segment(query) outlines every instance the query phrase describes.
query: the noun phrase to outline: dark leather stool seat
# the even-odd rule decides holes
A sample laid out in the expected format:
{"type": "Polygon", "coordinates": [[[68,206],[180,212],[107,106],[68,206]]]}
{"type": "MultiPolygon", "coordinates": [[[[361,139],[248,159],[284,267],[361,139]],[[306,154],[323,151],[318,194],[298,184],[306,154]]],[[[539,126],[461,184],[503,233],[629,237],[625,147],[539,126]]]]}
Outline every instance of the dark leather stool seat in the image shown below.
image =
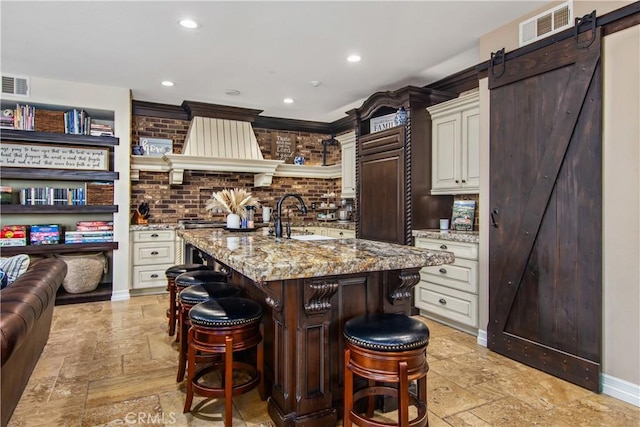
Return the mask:
{"type": "Polygon", "coordinates": [[[264,400],[263,379],[263,352],[261,326],[263,309],[257,302],[244,298],[231,297],[229,298],[213,299],[194,305],[188,314],[191,325],[188,334],[188,360],[187,393],[184,412],[190,412],[194,393],[209,398],[222,396],[225,400],[225,414],[224,423],[225,427],[232,427],[232,396],[245,393],[258,386],[260,395],[264,400]],[[198,380],[210,371],[221,371],[223,380],[221,387],[201,384],[198,380]],[[222,355],[224,359],[213,363],[196,372],[196,353],[203,355],[222,355]],[[256,348],[255,364],[234,360],[234,353],[256,348]],[[245,370],[250,378],[241,384],[233,384],[233,370],[245,370]]]}
{"type": "Polygon", "coordinates": [[[181,264],[179,265],[175,265],[165,270],[165,275],[167,279],[167,287],[166,289],[169,293],[169,305],[168,314],[169,336],[173,336],[175,332],[176,321],[177,317],[176,294],[175,278],[183,273],[200,270],[213,270],[213,268],[209,266],[201,264],[181,264]]]}
{"type": "MultiPolygon", "coordinates": [[[[183,381],[186,367],[187,349],[187,339],[182,339],[182,337],[187,337],[188,330],[191,325],[189,318],[189,312],[194,305],[214,299],[229,297],[236,297],[243,293],[241,289],[225,282],[209,282],[202,284],[192,285],[183,289],[178,295],[179,304],[178,321],[179,354],[177,382],[183,381]]],[[[196,362],[207,361],[207,359],[201,360],[197,358],[196,362]]]]}
{"type": "Polygon", "coordinates": [[[427,409],[426,378],[428,370],[426,351],[429,340],[429,330],[424,323],[403,314],[390,314],[380,313],[360,316],[347,321],[343,328],[343,334],[346,341],[345,357],[344,400],[343,427],[350,427],[353,423],[359,426],[375,427],[391,425],[386,423],[380,423],[372,420],[374,399],[377,394],[398,397],[398,427],[423,427],[428,425],[427,409]],[[354,410],[354,402],[364,397],[368,398],[367,415],[361,415],[354,410]],[[353,373],[369,381],[367,386],[353,393],[353,373]],[[409,381],[418,381],[417,396],[409,392],[409,381]],[[409,405],[417,407],[417,416],[409,422],[409,405]],[[380,385],[377,383],[394,383],[398,386],[380,385]]]}
{"type": "Polygon", "coordinates": [[[209,283],[220,283],[228,281],[228,277],[223,273],[211,270],[195,270],[197,271],[186,272],[179,275],[175,278],[175,281],[178,292],[182,289],[195,285],[205,285],[209,283]]]}
{"type": "MultiPolygon", "coordinates": [[[[228,281],[228,277],[223,273],[215,271],[212,269],[200,269],[192,271],[186,272],[174,278],[176,299],[176,314],[179,315],[180,307],[180,300],[177,296],[186,288],[195,285],[206,285],[210,283],[225,283],[228,281]]],[[[178,329],[178,333],[176,337],[176,342],[180,342],[180,329],[178,329]]]]}

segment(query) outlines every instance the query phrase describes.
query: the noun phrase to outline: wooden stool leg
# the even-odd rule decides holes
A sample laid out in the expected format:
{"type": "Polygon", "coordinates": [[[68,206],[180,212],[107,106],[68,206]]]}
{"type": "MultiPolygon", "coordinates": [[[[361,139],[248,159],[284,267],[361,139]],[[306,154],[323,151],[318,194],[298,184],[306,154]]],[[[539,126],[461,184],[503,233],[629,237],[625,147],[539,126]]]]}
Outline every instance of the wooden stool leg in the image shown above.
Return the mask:
{"type": "Polygon", "coordinates": [[[170,278],[168,287],[169,293],[169,321],[168,319],[169,325],[169,333],[168,331],[169,336],[173,336],[175,334],[176,320],[176,298],[174,278],[170,278]]]}
{"type": "MultiPolygon", "coordinates": [[[[183,412],[184,413],[190,412],[193,399],[193,383],[195,375],[195,347],[188,344],[187,376],[187,390],[185,404],[183,412]]],[[[190,330],[184,338],[191,345],[193,338],[193,330],[190,330]]]]}
{"type": "Polygon", "coordinates": [[[408,367],[406,362],[399,362],[399,381],[398,392],[399,400],[398,404],[399,420],[399,427],[407,427],[409,423],[409,394],[408,371],[408,367]]]}
{"type": "Polygon", "coordinates": [[[225,371],[224,375],[225,377],[224,381],[225,405],[225,427],[232,427],[232,407],[233,385],[233,341],[232,337],[227,336],[225,339],[225,371]]]}
{"type": "MultiPolygon", "coordinates": [[[[257,347],[257,353],[256,360],[259,378],[258,391],[260,397],[262,401],[266,400],[265,388],[264,379],[264,338],[262,338],[260,342],[257,347]]],[[[260,326],[260,333],[262,337],[264,337],[263,328],[262,323],[260,326]]]]}
{"type": "MultiPolygon", "coordinates": [[[[177,377],[176,381],[179,382],[184,381],[185,369],[187,362],[186,360],[188,351],[188,344],[187,339],[181,339],[179,343],[179,364],[177,377]]],[[[187,315],[181,307],[178,317],[178,332],[180,336],[187,337],[188,335],[188,326],[186,323],[184,317],[187,315]]]]}
{"type": "MultiPolygon", "coordinates": [[[[369,395],[367,401],[367,406],[366,417],[369,418],[373,418],[375,409],[375,395],[369,395]]],[[[368,388],[372,388],[376,386],[376,381],[372,380],[368,380],[368,388]]]]}
{"type": "Polygon", "coordinates": [[[350,350],[346,349],[344,353],[344,397],[343,402],[344,406],[343,421],[343,427],[351,427],[352,425],[350,418],[350,414],[353,403],[353,374],[349,368],[350,362],[350,350]]]}

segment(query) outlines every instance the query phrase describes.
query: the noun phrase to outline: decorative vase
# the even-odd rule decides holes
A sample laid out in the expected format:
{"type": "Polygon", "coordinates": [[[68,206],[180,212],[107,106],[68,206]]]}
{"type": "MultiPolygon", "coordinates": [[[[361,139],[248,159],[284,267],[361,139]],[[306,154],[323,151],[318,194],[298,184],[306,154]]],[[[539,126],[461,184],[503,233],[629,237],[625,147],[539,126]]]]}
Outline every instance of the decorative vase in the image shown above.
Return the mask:
{"type": "Polygon", "coordinates": [[[394,118],[394,124],[397,126],[402,125],[406,125],[408,121],[408,114],[405,108],[404,107],[400,107],[397,111],[394,118]]]}
{"type": "Polygon", "coordinates": [[[232,213],[230,213],[229,215],[228,213],[226,220],[228,229],[239,229],[240,227],[240,216],[236,214],[232,213]]]}
{"type": "Polygon", "coordinates": [[[305,161],[304,157],[300,155],[298,155],[294,157],[294,164],[297,165],[304,165],[305,161]]]}

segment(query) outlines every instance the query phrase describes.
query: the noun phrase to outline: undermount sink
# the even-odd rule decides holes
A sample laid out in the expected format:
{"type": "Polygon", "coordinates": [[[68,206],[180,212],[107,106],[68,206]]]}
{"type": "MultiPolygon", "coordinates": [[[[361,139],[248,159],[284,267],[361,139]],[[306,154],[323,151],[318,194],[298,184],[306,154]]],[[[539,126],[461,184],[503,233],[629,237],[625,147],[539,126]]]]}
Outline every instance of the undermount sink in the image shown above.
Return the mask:
{"type": "Polygon", "coordinates": [[[307,241],[321,240],[325,240],[336,239],[333,237],[326,236],[320,235],[312,234],[310,235],[294,235],[290,237],[293,239],[307,241]]]}

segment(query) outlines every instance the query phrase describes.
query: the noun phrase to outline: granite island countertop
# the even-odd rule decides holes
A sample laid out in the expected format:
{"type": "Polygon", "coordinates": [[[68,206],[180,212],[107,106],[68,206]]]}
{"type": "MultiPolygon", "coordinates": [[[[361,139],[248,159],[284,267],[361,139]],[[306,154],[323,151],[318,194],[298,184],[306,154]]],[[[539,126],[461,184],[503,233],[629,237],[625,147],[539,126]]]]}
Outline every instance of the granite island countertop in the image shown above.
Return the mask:
{"type": "Polygon", "coordinates": [[[458,231],[450,230],[442,231],[438,229],[423,229],[419,230],[412,230],[412,237],[420,237],[443,240],[470,243],[479,243],[479,232],[475,231],[458,231]]]}
{"type": "Polygon", "coordinates": [[[228,232],[221,229],[192,229],[190,230],[177,230],[178,235],[183,238],[185,242],[197,247],[217,260],[256,282],[261,283],[269,281],[328,276],[354,274],[371,271],[397,270],[401,269],[448,264],[454,262],[454,255],[449,252],[428,250],[414,247],[360,239],[332,239],[305,241],[284,238],[278,239],[263,234],[259,231],[251,232],[228,232]]]}

